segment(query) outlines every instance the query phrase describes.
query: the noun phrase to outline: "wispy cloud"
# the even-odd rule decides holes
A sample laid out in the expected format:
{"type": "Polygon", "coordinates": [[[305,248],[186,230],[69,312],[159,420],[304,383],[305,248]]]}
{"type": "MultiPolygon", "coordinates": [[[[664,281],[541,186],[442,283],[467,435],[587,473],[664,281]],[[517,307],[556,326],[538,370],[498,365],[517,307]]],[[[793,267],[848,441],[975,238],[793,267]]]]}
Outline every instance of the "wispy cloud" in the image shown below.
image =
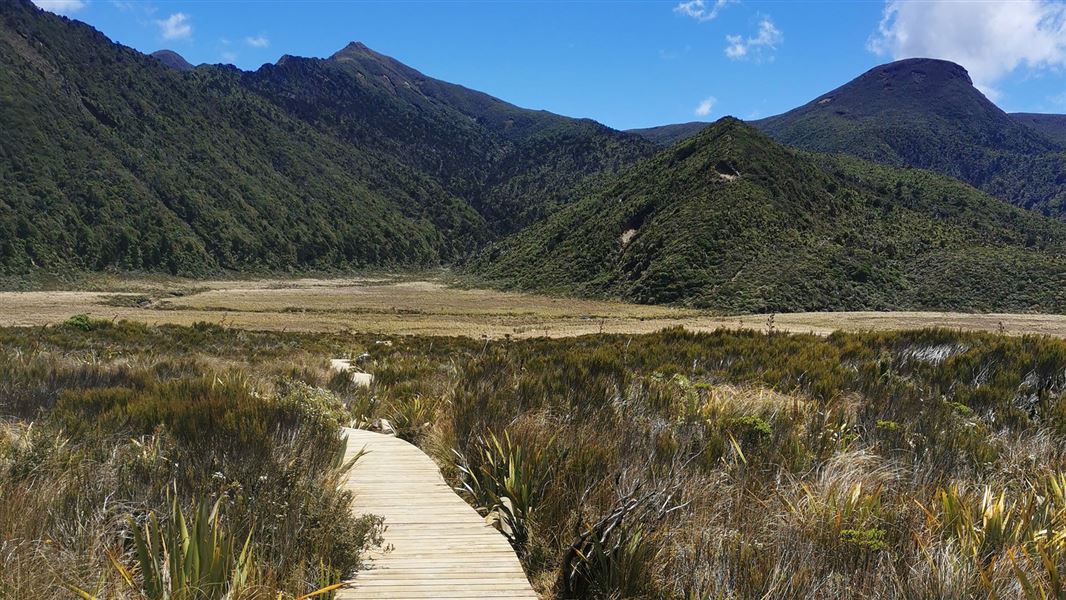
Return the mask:
{"type": "Polygon", "coordinates": [[[975,83],[986,94],[993,98],[998,94],[993,84],[1019,67],[1033,72],[1066,67],[1066,2],[1047,0],[1021,0],[974,2],[904,2],[893,0],[886,2],[882,19],[877,30],[868,40],[867,48],[874,53],[898,59],[917,57],[940,58],[958,63],[967,69],[975,83]]]}
{"type": "Polygon", "coordinates": [[[763,17],[759,23],[757,32],[755,36],[745,38],[741,35],[726,35],[727,46],[724,51],[727,57],[733,60],[741,60],[752,59],[759,61],[766,59],[772,60],[773,56],[772,52],[784,41],[783,33],[776,27],[769,17],[763,17]]]}
{"type": "Polygon", "coordinates": [[[245,43],[250,46],[258,48],[264,48],[269,46],[270,42],[268,38],[264,35],[259,35],[257,36],[250,36],[245,38],[245,43]]]}
{"type": "Polygon", "coordinates": [[[235,52],[229,51],[223,51],[220,55],[224,63],[229,64],[235,64],[237,60],[238,56],[235,52]]]}
{"type": "Polygon", "coordinates": [[[63,14],[71,14],[85,7],[87,3],[85,0],[33,0],[34,4],[43,9],[54,13],[63,14]]]}
{"type": "Polygon", "coordinates": [[[711,95],[700,102],[694,111],[694,114],[698,116],[705,117],[710,114],[716,102],[716,98],[711,95]]]}
{"type": "Polygon", "coordinates": [[[171,15],[165,19],[157,20],[156,23],[160,28],[161,36],[167,40],[175,40],[186,39],[190,37],[192,33],[192,27],[188,15],[179,12],[171,15]]]}
{"type": "Polygon", "coordinates": [[[678,13],[695,19],[701,22],[708,21],[715,19],[718,15],[727,5],[739,1],[737,0],[687,0],[675,6],[674,11],[678,13]]]}

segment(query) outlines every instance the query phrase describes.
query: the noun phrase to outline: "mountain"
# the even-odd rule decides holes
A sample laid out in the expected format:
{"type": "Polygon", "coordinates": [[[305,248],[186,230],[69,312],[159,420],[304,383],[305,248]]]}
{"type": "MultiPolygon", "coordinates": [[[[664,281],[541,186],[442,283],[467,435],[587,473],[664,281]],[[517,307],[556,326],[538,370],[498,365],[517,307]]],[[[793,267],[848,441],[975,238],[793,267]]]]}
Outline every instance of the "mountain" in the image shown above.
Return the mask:
{"type": "Polygon", "coordinates": [[[285,56],[276,64],[242,75],[246,85],[286,111],[346,142],[395,156],[439,181],[448,191],[469,201],[496,233],[509,233],[531,223],[565,200],[565,191],[589,174],[616,170],[655,152],[654,145],[639,137],[613,130],[588,119],[572,119],[547,112],[523,109],[483,93],[431,78],[360,43],[352,43],[326,60],[285,56]]]}
{"type": "Polygon", "coordinates": [[[166,49],[162,49],[152,53],[149,55],[158,60],[167,66],[180,71],[188,71],[195,68],[192,64],[186,61],[181,55],[174,51],[166,49]]]}
{"type": "Polygon", "coordinates": [[[0,125],[0,272],[21,273],[43,270],[144,269],[194,275],[225,269],[270,269],[433,264],[456,257],[486,238],[485,222],[466,203],[442,190],[438,183],[393,159],[348,145],[318,131],[244,88],[235,69],[203,68],[181,73],[150,57],[115,44],[89,26],[38,10],[27,1],[5,2],[0,10],[0,125]]]}
{"type": "Polygon", "coordinates": [[[629,169],[610,182],[513,237],[493,245],[469,264],[469,272],[496,286],[566,294],[612,297],[647,303],[672,303],[736,312],[759,311],[933,309],[980,310],[1063,310],[1066,306],[1066,225],[1009,205],[947,177],[921,170],[888,168],[850,157],[808,154],[786,148],[737,119],[725,118],[690,138],[629,169]]]}
{"type": "Polygon", "coordinates": [[[670,146],[677,142],[694,135],[709,125],[711,123],[698,121],[665,125],[647,128],[630,129],[626,132],[638,135],[662,147],[670,146]]]}
{"type": "MultiPolygon", "coordinates": [[[[164,61],[113,43],[85,24],[41,11],[27,0],[0,2],[0,231],[0,277],[47,271],[138,270],[203,275],[220,271],[388,268],[462,263],[473,255],[467,270],[498,285],[738,310],[919,308],[1065,310],[1066,226],[1003,203],[951,179],[924,171],[885,167],[842,156],[813,155],[787,149],[735,119],[721,120],[663,151],[645,136],[673,135],[618,132],[593,121],[524,109],[485,94],[430,77],[356,42],[324,59],[287,56],[250,73],[217,64],[181,71],[164,61]]],[[[970,88],[964,72],[948,69],[954,88],[937,92],[963,112],[953,115],[906,100],[912,89],[878,109],[855,103],[870,90],[831,96],[844,115],[801,114],[792,124],[824,123],[840,140],[860,129],[883,136],[884,162],[902,163],[903,151],[937,142],[943,151],[963,152],[976,139],[968,157],[988,167],[1059,153],[1055,142],[1007,117],[980,96],[950,100],[970,88]],[[931,140],[906,128],[905,117],[918,112],[945,140],[931,140]],[[872,118],[852,116],[881,109],[896,130],[872,118]]],[[[1033,162],[1029,172],[1033,186],[1046,184],[1046,164],[1033,162]]],[[[923,80],[913,68],[903,80],[923,80]]]]}
{"type": "Polygon", "coordinates": [[[10,0],[0,6],[0,166],[0,275],[71,270],[160,270],[192,276],[224,270],[274,270],[437,265],[454,261],[499,235],[548,212],[567,200],[565,189],[589,176],[621,167],[653,152],[651,143],[592,122],[521,109],[479,93],[431,79],[357,44],[326,60],[289,57],[250,74],[225,66],[205,66],[178,72],[160,60],[116,44],[88,25],[36,9],[28,0],[10,0]]]}
{"type": "Polygon", "coordinates": [[[1066,115],[1056,114],[1034,113],[1010,113],[1009,116],[1018,122],[1036,131],[1045,137],[1065,147],[1066,147],[1066,115]]]}
{"type": "Polygon", "coordinates": [[[780,142],[811,151],[845,153],[888,165],[926,168],[960,179],[1000,199],[1053,216],[1066,216],[1066,148],[1013,119],[977,91],[964,67],[947,61],[918,58],[878,66],[846,84],[784,114],[752,122],[756,126],[780,142]]]}

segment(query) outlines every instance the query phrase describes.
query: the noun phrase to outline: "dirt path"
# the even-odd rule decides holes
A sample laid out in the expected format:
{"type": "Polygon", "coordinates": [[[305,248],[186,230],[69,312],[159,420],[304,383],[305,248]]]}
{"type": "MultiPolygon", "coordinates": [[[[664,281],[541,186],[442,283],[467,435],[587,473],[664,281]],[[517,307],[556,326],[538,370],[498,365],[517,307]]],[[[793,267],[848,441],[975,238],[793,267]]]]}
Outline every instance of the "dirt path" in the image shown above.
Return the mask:
{"type": "Polygon", "coordinates": [[[418,448],[398,438],[363,430],[345,429],[348,439],[346,457],[351,458],[364,448],[368,453],[357,460],[345,485],[354,493],[353,510],[358,514],[372,513],[385,517],[385,550],[372,554],[370,568],[360,572],[337,596],[338,600],[373,599],[404,600],[427,599],[537,599],[514,552],[508,542],[446,484],[435,463],[418,448]]]}

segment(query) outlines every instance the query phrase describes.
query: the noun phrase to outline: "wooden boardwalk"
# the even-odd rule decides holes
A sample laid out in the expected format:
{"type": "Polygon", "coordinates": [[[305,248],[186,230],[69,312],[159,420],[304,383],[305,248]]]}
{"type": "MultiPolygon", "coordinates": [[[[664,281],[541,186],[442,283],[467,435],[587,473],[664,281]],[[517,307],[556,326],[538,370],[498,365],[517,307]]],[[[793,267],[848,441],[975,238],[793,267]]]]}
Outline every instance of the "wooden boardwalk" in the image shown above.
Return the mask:
{"type": "Polygon", "coordinates": [[[348,436],[347,453],[349,458],[364,448],[369,452],[357,461],[345,485],[354,492],[353,511],[358,514],[373,513],[385,518],[385,549],[372,554],[369,568],[361,572],[344,588],[338,591],[338,599],[422,600],[427,599],[537,599],[510,544],[446,484],[435,463],[416,447],[395,437],[362,430],[345,429],[348,436]]]}

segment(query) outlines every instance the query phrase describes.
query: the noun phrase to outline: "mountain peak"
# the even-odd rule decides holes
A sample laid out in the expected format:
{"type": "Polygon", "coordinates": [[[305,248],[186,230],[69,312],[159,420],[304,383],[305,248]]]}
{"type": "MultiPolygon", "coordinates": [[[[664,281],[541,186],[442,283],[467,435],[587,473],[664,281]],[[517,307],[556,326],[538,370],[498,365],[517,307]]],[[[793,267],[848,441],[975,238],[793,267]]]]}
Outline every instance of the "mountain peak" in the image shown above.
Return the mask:
{"type": "Polygon", "coordinates": [[[167,49],[161,49],[151,54],[151,56],[170,68],[181,71],[188,71],[196,68],[175,51],[167,49]]]}
{"type": "Polygon", "coordinates": [[[885,164],[930,169],[952,176],[1023,207],[1060,212],[1062,188],[1054,177],[1039,176],[1033,181],[1034,167],[1038,172],[1061,173],[1061,147],[1052,139],[1010,117],[978,90],[964,67],[949,61],[925,58],[912,58],[881,65],[791,111],[753,123],[778,141],[812,151],[846,153],[885,164]]]}
{"type": "Polygon", "coordinates": [[[841,87],[817,98],[806,106],[813,109],[844,112],[849,114],[880,113],[884,110],[901,110],[924,112],[947,110],[952,113],[961,107],[968,111],[995,114],[1002,120],[1006,116],[976,89],[965,67],[949,61],[927,58],[909,58],[874,67],[841,87]]]}
{"type": "Polygon", "coordinates": [[[332,55],[330,58],[335,60],[337,59],[355,55],[363,55],[375,52],[363,43],[359,41],[352,41],[343,48],[332,55]]]}
{"type": "Polygon", "coordinates": [[[773,145],[771,139],[753,126],[733,116],[724,116],[704,127],[689,139],[694,141],[698,140],[707,141],[723,138],[727,144],[733,144],[740,141],[769,145],[773,145]]]}
{"type": "Polygon", "coordinates": [[[652,159],[679,173],[707,181],[733,181],[739,177],[752,176],[765,179],[782,178],[798,181],[808,179],[809,175],[793,154],[753,126],[732,116],[725,116],[705,127],[697,133],[672,146],[652,159]]]}
{"type": "Polygon", "coordinates": [[[899,60],[878,66],[859,77],[876,76],[883,78],[909,78],[918,84],[927,81],[934,83],[958,79],[962,80],[968,85],[974,85],[965,67],[948,60],[918,57],[899,60]]]}
{"type": "MultiPolygon", "coordinates": [[[[1066,232],[1061,226],[1009,207],[947,177],[922,172],[887,169],[844,157],[793,152],[732,117],[725,117],[645,161],[633,165],[612,180],[476,257],[469,268],[500,286],[531,290],[562,290],[649,303],[672,303],[739,313],[913,306],[930,307],[930,300],[950,304],[969,303],[991,287],[971,274],[979,271],[1007,286],[1026,280],[1002,269],[988,268],[1016,252],[1033,253],[1014,264],[1036,265],[1043,250],[1025,241],[1043,227],[1066,232]],[[890,240],[891,251],[871,250],[870,240],[890,240]],[[935,297],[926,291],[929,281],[938,285],[935,297]],[[976,258],[985,252],[997,254],[995,259],[976,258]],[[930,240],[953,240],[931,245],[930,240]]],[[[1007,302],[1033,303],[1021,293],[1007,302]]],[[[998,290],[984,297],[1003,302],[998,290]]]]}

